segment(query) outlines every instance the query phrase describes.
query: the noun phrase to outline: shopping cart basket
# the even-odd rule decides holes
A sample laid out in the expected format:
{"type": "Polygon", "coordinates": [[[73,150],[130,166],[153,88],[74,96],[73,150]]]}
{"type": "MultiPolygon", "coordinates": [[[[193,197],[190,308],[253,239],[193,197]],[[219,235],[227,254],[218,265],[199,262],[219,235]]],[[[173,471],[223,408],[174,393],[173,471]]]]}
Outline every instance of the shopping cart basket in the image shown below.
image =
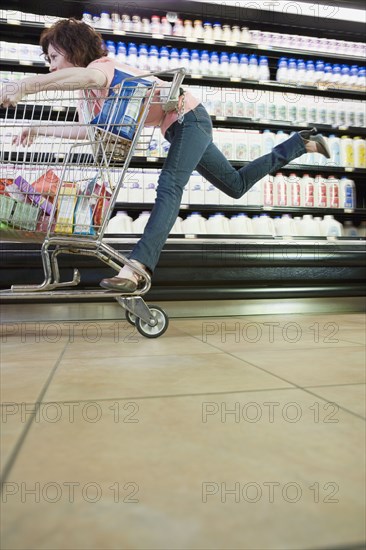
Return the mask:
{"type": "Polygon", "coordinates": [[[81,92],[44,92],[29,96],[15,107],[0,110],[1,135],[0,156],[1,175],[0,184],[0,227],[2,240],[42,242],[41,255],[45,279],[41,285],[12,286],[5,294],[14,298],[48,297],[85,298],[106,296],[115,298],[126,311],[126,318],[146,337],[157,337],[164,333],[168,325],[168,316],[159,306],[148,306],[142,298],[151,288],[151,279],[147,272],[139,268],[105,241],[104,235],[133,154],[146,154],[150,141],[142,138],[142,130],[151,106],[159,102],[165,110],[170,110],[178,105],[179,89],[185,74],[184,68],[169,72],[173,79],[161,86],[161,81],[154,79],[167,73],[152,73],[119,79],[104,93],[87,90],[81,92]],[[72,281],[61,281],[58,260],[60,254],[94,256],[117,271],[127,264],[142,277],[143,283],[133,294],[124,295],[117,291],[103,290],[88,291],[65,289],[80,284],[80,273],[75,267],[72,281]]]}

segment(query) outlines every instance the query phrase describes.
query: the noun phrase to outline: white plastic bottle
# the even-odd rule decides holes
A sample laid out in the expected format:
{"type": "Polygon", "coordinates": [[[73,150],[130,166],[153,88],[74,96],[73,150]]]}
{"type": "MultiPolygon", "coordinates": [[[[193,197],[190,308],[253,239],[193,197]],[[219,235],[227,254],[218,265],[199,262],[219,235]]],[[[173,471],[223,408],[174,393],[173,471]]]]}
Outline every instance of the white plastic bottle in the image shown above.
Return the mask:
{"type": "Polygon", "coordinates": [[[229,61],[229,76],[232,78],[238,78],[240,77],[239,66],[239,58],[237,54],[233,52],[230,56],[229,61]]]}
{"type": "Polygon", "coordinates": [[[287,179],[288,187],[288,206],[293,207],[300,207],[301,201],[301,190],[300,179],[295,173],[291,173],[287,179]]]}
{"type": "Polygon", "coordinates": [[[325,179],[320,175],[316,175],[314,181],[314,208],[327,208],[327,188],[325,179]]]}
{"type": "Polygon", "coordinates": [[[195,235],[202,234],[207,234],[206,223],[206,219],[198,212],[193,212],[188,215],[186,219],[182,223],[182,228],[185,234],[195,235]]]}
{"type": "Polygon", "coordinates": [[[352,221],[348,220],[346,220],[343,225],[344,225],[344,235],[352,238],[356,238],[360,236],[359,233],[358,228],[353,225],[352,221]]]}
{"type": "Polygon", "coordinates": [[[254,216],[252,221],[253,229],[253,233],[257,235],[266,235],[275,236],[276,233],[274,223],[271,217],[266,214],[262,214],[259,216],[254,216]]]}
{"type": "Polygon", "coordinates": [[[297,67],[296,60],[292,58],[290,58],[288,62],[288,70],[287,74],[288,78],[288,82],[291,84],[296,84],[297,82],[297,67]]]}
{"type": "Polygon", "coordinates": [[[354,148],[354,164],[355,168],[366,168],[366,140],[358,136],[353,138],[354,145],[353,150],[354,148]]]}
{"type": "Polygon", "coordinates": [[[353,140],[349,136],[345,135],[341,137],[340,144],[340,158],[341,166],[348,167],[354,167],[354,155],[353,140]]]}
{"type": "Polygon", "coordinates": [[[277,236],[290,237],[298,235],[297,228],[295,222],[292,217],[288,214],[284,214],[280,217],[275,220],[275,228],[277,236]]]}
{"type": "Polygon", "coordinates": [[[107,12],[102,12],[100,18],[98,25],[99,27],[103,29],[108,30],[112,29],[112,22],[110,16],[111,15],[107,12]]]}
{"type": "Polygon", "coordinates": [[[240,213],[234,216],[230,220],[230,228],[231,234],[249,235],[253,235],[253,231],[252,220],[244,213],[240,213]]]}
{"type": "Polygon", "coordinates": [[[341,237],[343,234],[343,227],[341,223],[334,219],[334,215],[325,215],[323,219],[320,223],[320,230],[322,236],[331,237],[341,237]]]}
{"type": "Polygon", "coordinates": [[[314,179],[308,174],[304,174],[300,182],[300,206],[305,207],[314,208],[314,179]]]}
{"type": "Polygon", "coordinates": [[[285,177],[282,172],[278,172],[274,178],[274,206],[287,207],[288,205],[287,182],[285,177]]]}
{"type": "Polygon", "coordinates": [[[339,188],[340,208],[348,209],[352,209],[356,208],[356,196],[355,185],[354,181],[346,177],[342,177],[339,181],[339,188]]]}
{"type": "Polygon", "coordinates": [[[249,71],[248,62],[249,64],[247,55],[243,54],[241,54],[240,57],[240,65],[239,69],[240,77],[243,79],[248,79],[248,73],[249,71]]]}
{"type": "Polygon", "coordinates": [[[138,63],[137,50],[137,48],[135,44],[133,43],[129,43],[128,45],[128,49],[127,58],[126,62],[130,65],[134,67],[136,67],[138,63]]]}
{"type": "Polygon", "coordinates": [[[127,49],[125,43],[122,42],[118,42],[117,49],[117,55],[116,57],[118,62],[122,63],[126,63],[127,49]]]}
{"type": "Polygon", "coordinates": [[[277,71],[276,74],[276,81],[284,83],[288,82],[288,69],[287,58],[283,57],[279,59],[277,71]]]}
{"type": "Polygon", "coordinates": [[[265,129],[262,135],[262,154],[264,155],[271,152],[275,145],[275,140],[276,138],[275,134],[268,129],[265,129]]]}
{"type": "Polygon", "coordinates": [[[231,234],[230,223],[228,219],[223,213],[217,211],[217,213],[210,215],[206,222],[206,226],[207,234],[211,234],[224,235],[231,234]]]}
{"type": "Polygon", "coordinates": [[[319,236],[320,234],[319,224],[317,220],[313,216],[309,214],[305,214],[301,219],[297,225],[298,235],[307,237],[314,236],[319,236]]]}
{"type": "Polygon", "coordinates": [[[339,198],[339,183],[338,179],[333,176],[329,176],[327,180],[327,207],[330,208],[338,208],[340,207],[339,198]]]}
{"type": "Polygon", "coordinates": [[[274,190],[273,176],[269,175],[268,175],[261,179],[262,185],[262,192],[263,196],[262,201],[263,206],[272,207],[274,204],[274,190]]]}
{"type": "Polygon", "coordinates": [[[261,81],[269,81],[270,79],[270,74],[267,57],[263,56],[261,56],[259,60],[258,75],[258,79],[261,81]]]}
{"type": "Polygon", "coordinates": [[[249,58],[248,71],[248,78],[251,80],[258,80],[258,60],[256,55],[252,54],[249,58]]]}
{"type": "Polygon", "coordinates": [[[139,215],[137,219],[133,221],[132,226],[133,229],[133,233],[140,234],[142,234],[149,219],[150,215],[150,211],[142,211],[139,215]]]}
{"type": "Polygon", "coordinates": [[[172,31],[173,36],[183,36],[184,34],[184,29],[183,22],[182,20],[178,18],[175,22],[172,31]]]}
{"type": "Polygon", "coordinates": [[[340,149],[340,139],[333,134],[330,134],[327,140],[328,144],[331,154],[331,159],[329,159],[332,165],[333,165],[337,167],[341,166],[340,149]]]}
{"type": "Polygon", "coordinates": [[[115,216],[110,219],[107,228],[107,233],[112,234],[118,234],[133,233],[132,226],[132,218],[128,216],[127,211],[118,211],[115,216]]]}

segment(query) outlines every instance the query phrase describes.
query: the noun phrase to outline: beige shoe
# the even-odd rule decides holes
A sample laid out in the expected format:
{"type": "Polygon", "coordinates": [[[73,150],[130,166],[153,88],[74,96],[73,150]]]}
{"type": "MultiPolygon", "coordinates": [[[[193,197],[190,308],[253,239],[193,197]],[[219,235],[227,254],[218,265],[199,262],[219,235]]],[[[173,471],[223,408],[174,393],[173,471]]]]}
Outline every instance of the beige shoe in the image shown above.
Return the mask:
{"type": "Polygon", "coordinates": [[[331,153],[327,143],[324,137],[320,134],[316,134],[317,130],[315,127],[311,130],[303,130],[298,133],[305,143],[309,141],[312,141],[316,143],[316,148],[317,152],[323,155],[327,158],[331,158],[331,153]]]}
{"type": "Polygon", "coordinates": [[[118,291],[122,293],[131,293],[135,292],[138,288],[138,283],[130,279],[123,278],[117,277],[111,278],[105,278],[100,282],[100,286],[108,290],[113,290],[118,291]]]}

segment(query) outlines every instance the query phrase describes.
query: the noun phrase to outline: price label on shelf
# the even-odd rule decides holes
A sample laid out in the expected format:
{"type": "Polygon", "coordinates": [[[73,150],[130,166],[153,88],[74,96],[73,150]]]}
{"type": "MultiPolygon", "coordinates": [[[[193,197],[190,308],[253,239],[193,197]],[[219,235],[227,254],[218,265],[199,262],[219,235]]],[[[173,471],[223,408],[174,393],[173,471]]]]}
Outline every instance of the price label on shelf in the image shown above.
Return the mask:
{"type": "Polygon", "coordinates": [[[123,36],[127,34],[126,33],[124,30],[120,30],[114,29],[113,32],[114,35],[119,35],[123,36]]]}
{"type": "Polygon", "coordinates": [[[234,77],[230,77],[230,81],[233,82],[241,82],[241,78],[234,77]]]}
{"type": "Polygon", "coordinates": [[[352,209],[346,208],[348,209],[344,209],[344,213],[349,214],[350,214],[354,213],[354,209],[352,209]]]}
{"type": "Polygon", "coordinates": [[[164,35],[159,33],[153,33],[152,36],[152,38],[157,39],[164,39],[164,35]]]}
{"type": "Polygon", "coordinates": [[[215,44],[215,40],[211,39],[205,39],[204,38],[203,43],[208,44],[215,44]]]}
{"type": "Polygon", "coordinates": [[[197,74],[191,74],[191,78],[198,79],[202,79],[203,77],[203,75],[197,74]]]}
{"type": "Polygon", "coordinates": [[[237,42],[233,41],[226,41],[226,46],[237,46],[237,42]]]}
{"type": "Polygon", "coordinates": [[[146,157],[146,161],[149,162],[158,162],[159,159],[156,157],[146,157]]]}
{"type": "Polygon", "coordinates": [[[354,167],[345,167],[345,172],[354,172],[354,167]]]}

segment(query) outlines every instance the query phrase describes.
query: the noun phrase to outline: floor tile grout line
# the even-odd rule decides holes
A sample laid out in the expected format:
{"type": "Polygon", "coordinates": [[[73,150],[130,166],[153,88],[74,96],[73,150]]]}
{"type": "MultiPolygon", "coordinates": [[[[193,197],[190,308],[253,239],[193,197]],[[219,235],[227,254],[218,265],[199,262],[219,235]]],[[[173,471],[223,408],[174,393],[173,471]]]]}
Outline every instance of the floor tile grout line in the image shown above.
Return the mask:
{"type": "Polygon", "coordinates": [[[352,411],[344,406],[340,405],[340,404],[333,401],[330,401],[321,396],[320,396],[314,392],[310,391],[306,388],[303,388],[303,392],[304,391],[310,395],[312,395],[323,400],[324,402],[324,400],[329,403],[333,403],[337,405],[340,409],[356,417],[361,419],[366,422],[366,417],[352,411]]]}
{"type": "MultiPolygon", "coordinates": [[[[295,388],[306,392],[307,393],[312,394],[312,392],[308,392],[305,387],[300,386],[297,384],[275,374],[269,371],[250,362],[235,356],[228,352],[227,355],[229,355],[238,359],[260,370],[277,378],[277,379],[292,385],[295,388]]],[[[365,420],[365,418],[356,413],[353,412],[341,406],[337,403],[338,406],[343,410],[358,418],[365,420]]],[[[323,401],[328,402],[324,397],[318,396],[316,397],[318,397],[323,400],[323,401]]]]}
{"type": "Polygon", "coordinates": [[[81,403],[121,401],[142,400],[147,400],[171,398],[179,398],[192,397],[209,396],[239,394],[261,392],[269,392],[279,390],[278,391],[299,389],[295,387],[278,387],[276,388],[267,388],[244,390],[234,390],[215,392],[186,393],[182,394],[163,394],[148,396],[136,396],[122,397],[100,398],[85,399],[63,400],[43,401],[35,403],[28,403],[31,405],[48,405],[56,403],[59,404],[66,404],[81,403]]]}
{"type": "Polygon", "coordinates": [[[14,465],[30,429],[41,403],[43,397],[46,393],[57,369],[68,346],[68,342],[67,341],[63,349],[60,353],[39,394],[35,403],[35,408],[16,442],[10,455],[7,460],[1,475],[0,484],[0,493],[1,493],[3,485],[6,481],[11,470],[14,465]]]}
{"type": "MultiPolygon", "coordinates": [[[[258,388],[243,390],[238,389],[225,391],[215,392],[183,393],[185,394],[163,394],[143,396],[113,397],[82,399],[66,400],[59,399],[51,401],[31,402],[27,403],[22,401],[25,405],[48,405],[56,403],[59,404],[87,403],[96,402],[101,403],[115,401],[146,400],[170,398],[179,398],[192,397],[209,396],[224,395],[241,394],[261,392],[270,392],[296,390],[302,390],[306,391],[310,388],[320,388],[352,386],[365,386],[365,383],[357,383],[355,384],[347,384],[316,386],[300,386],[293,384],[291,386],[270,388],[258,388]]],[[[319,396],[324,400],[324,397],[319,396]]]]}

